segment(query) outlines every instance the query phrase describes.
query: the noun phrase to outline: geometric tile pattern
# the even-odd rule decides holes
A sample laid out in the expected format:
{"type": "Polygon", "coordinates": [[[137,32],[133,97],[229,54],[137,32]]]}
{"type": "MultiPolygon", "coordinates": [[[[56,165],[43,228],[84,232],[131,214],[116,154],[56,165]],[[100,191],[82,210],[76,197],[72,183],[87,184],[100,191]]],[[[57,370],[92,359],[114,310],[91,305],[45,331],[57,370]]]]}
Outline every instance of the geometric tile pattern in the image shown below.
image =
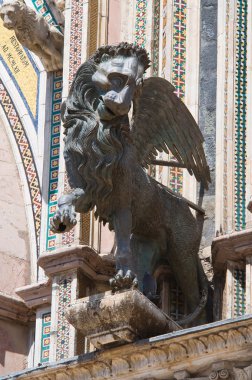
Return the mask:
{"type": "MultiPolygon", "coordinates": [[[[173,33],[172,42],[172,83],[175,88],[175,93],[179,98],[183,99],[185,94],[185,85],[186,63],[186,16],[187,0],[174,0],[173,5],[173,28],[172,35],[173,33]]],[[[182,194],[183,190],[183,170],[175,167],[171,167],[169,173],[170,173],[169,180],[169,187],[174,191],[182,194]]]]}
{"type": "Polygon", "coordinates": [[[56,361],[68,357],[69,349],[69,337],[70,327],[68,322],[65,316],[65,311],[67,307],[71,301],[71,289],[72,277],[68,275],[68,277],[63,276],[59,281],[58,296],[58,310],[57,333],[56,356],[56,361]]]}
{"type": "Polygon", "coordinates": [[[37,256],[39,253],[39,243],[41,223],[41,208],[42,204],[41,199],[41,194],[38,173],[35,164],[33,155],[28,138],[13,102],[6,89],[3,83],[0,78],[0,102],[3,108],[5,114],[8,120],[20,154],[22,161],[25,173],[30,194],[33,214],[34,219],[36,239],[37,251],[37,256]]]}
{"type": "MultiPolygon", "coordinates": [[[[56,235],[50,231],[50,221],[56,209],[57,202],[58,186],[59,159],[60,143],[60,128],[61,120],[60,111],[62,96],[62,87],[63,83],[62,72],[60,69],[59,71],[52,73],[53,77],[52,107],[51,116],[51,125],[50,148],[50,160],[49,179],[48,202],[48,214],[47,227],[46,246],[46,250],[54,250],[56,243],[56,235]]],[[[33,4],[35,8],[46,20],[49,24],[53,25],[57,25],[57,23],[47,4],[45,0],[32,0],[33,4]]]]}
{"type": "Polygon", "coordinates": [[[186,58],[186,14],[187,0],[174,0],[173,9],[173,34],[172,59],[172,83],[176,90],[175,92],[179,98],[183,98],[185,94],[185,80],[186,58]]]}
{"type": "Polygon", "coordinates": [[[41,353],[40,362],[43,363],[48,362],[49,360],[50,340],[51,320],[51,314],[49,311],[48,313],[42,314],[42,330],[41,349],[41,353]]]}
{"type": "Polygon", "coordinates": [[[81,63],[82,36],[83,10],[83,3],[76,0],[73,0],[72,3],[71,13],[70,30],[70,43],[69,66],[69,87],[70,87],[76,72],[81,63]]]}
{"type": "Polygon", "coordinates": [[[154,0],[153,7],[153,37],[152,35],[153,40],[152,59],[152,75],[154,76],[158,76],[159,70],[159,42],[160,22],[160,0],[154,0]]]}
{"type": "MultiPolygon", "coordinates": [[[[68,79],[69,87],[70,88],[75,75],[81,63],[82,39],[83,7],[83,3],[76,0],[73,0],[71,10],[70,33],[70,43],[69,66],[69,75],[68,79]]],[[[62,245],[71,245],[74,241],[74,228],[68,232],[63,234],[62,239],[62,245]]],[[[67,175],[65,175],[64,182],[64,192],[70,191],[70,187],[68,183],[67,175]]]]}
{"type": "Polygon", "coordinates": [[[167,43],[168,39],[167,32],[167,17],[168,7],[167,0],[163,0],[162,9],[162,70],[161,75],[164,79],[166,77],[165,68],[166,68],[167,56],[167,43]]]}
{"type": "Polygon", "coordinates": [[[53,73],[53,89],[52,100],[51,123],[50,152],[50,164],[49,179],[48,202],[48,216],[47,229],[46,250],[54,250],[56,241],[56,235],[50,231],[50,221],[54,214],[56,210],[57,205],[58,185],[59,163],[60,143],[60,136],[61,114],[60,115],[62,96],[62,81],[63,83],[62,71],[58,71],[53,73]]]}
{"type": "Polygon", "coordinates": [[[248,0],[236,0],[236,25],[235,48],[235,86],[234,90],[235,96],[235,110],[234,143],[235,147],[234,152],[234,190],[235,212],[235,229],[238,231],[246,228],[246,131],[247,85],[247,24],[248,0]]]}
{"type": "Polygon", "coordinates": [[[53,25],[57,25],[57,22],[54,17],[50,10],[50,9],[47,4],[46,1],[40,0],[32,0],[32,2],[36,10],[45,18],[48,23],[53,25]]]}
{"type": "Polygon", "coordinates": [[[246,313],[246,290],[245,292],[246,286],[246,273],[244,269],[234,269],[233,273],[234,285],[234,290],[233,295],[234,293],[234,298],[233,302],[234,302],[233,316],[236,317],[243,315],[246,313]]]}
{"type": "Polygon", "coordinates": [[[224,153],[223,162],[223,191],[222,189],[223,195],[223,227],[224,235],[228,230],[227,222],[228,212],[228,196],[227,198],[228,190],[228,178],[227,173],[228,169],[227,160],[228,146],[227,148],[228,126],[228,87],[229,65],[229,31],[230,9],[230,0],[226,0],[226,4],[225,27],[225,69],[224,92],[224,121],[223,125],[224,129],[223,144],[223,155],[224,153]]]}
{"type": "MultiPolygon", "coordinates": [[[[183,173],[182,169],[174,167],[170,167],[169,174],[169,187],[175,192],[182,194],[183,190],[183,173]]],[[[171,156],[173,160],[175,158],[170,155],[170,158],[171,156]]]]}
{"type": "Polygon", "coordinates": [[[136,12],[135,31],[135,43],[139,46],[143,48],[145,47],[146,39],[146,16],[147,4],[147,0],[137,0],[136,3],[136,12]]]}

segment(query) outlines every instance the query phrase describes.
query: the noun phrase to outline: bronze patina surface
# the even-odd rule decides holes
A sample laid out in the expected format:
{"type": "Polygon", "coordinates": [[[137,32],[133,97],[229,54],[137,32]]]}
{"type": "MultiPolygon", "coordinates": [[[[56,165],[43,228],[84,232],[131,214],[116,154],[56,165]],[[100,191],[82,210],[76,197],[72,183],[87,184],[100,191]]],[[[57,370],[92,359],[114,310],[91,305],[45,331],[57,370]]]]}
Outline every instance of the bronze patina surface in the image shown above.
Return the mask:
{"type": "MultiPolygon", "coordinates": [[[[174,93],[174,87],[163,78],[152,78],[144,79],[144,74],[149,65],[148,55],[144,49],[125,43],[114,46],[100,47],[91,58],[81,65],[75,77],[68,98],[61,108],[65,131],[65,144],[64,155],[70,186],[74,189],[71,194],[64,195],[59,199],[57,211],[53,219],[51,227],[54,232],[62,232],[70,230],[76,223],[75,212],[84,213],[95,208],[97,217],[115,231],[117,248],[116,257],[117,274],[111,281],[112,288],[116,290],[128,288],[142,282],[139,274],[139,266],[143,266],[145,272],[151,274],[160,263],[168,262],[187,301],[190,314],[198,307],[202,307],[201,296],[207,288],[204,273],[198,258],[198,251],[201,237],[204,215],[198,211],[195,218],[186,201],[149,176],[145,169],[155,157],[158,151],[170,152],[207,190],[210,179],[210,175],[203,148],[203,137],[195,121],[186,106],[174,93]],[[133,108],[131,117],[128,113],[133,108]]],[[[155,287],[149,282],[149,293],[155,293],[155,287]]]]}

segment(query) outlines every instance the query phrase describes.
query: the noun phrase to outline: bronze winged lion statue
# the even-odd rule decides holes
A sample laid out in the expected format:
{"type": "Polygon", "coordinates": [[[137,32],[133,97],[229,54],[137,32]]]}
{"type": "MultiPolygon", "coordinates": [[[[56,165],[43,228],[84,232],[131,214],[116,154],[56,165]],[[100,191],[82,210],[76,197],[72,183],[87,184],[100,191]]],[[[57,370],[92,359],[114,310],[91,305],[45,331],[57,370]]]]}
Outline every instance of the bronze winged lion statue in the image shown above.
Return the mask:
{"type": "Polygon", "coordinates": [[[157,264],[164,260],[168,262],[187,301],[189,312],[193,313],[200,303],[203,289],[203,271],[198,258],[198,253],[204,217],[199,213],[194,217],[186,201],[149,176],[145,169],[159,151],[171,152],[177,160],[207,188],[210,176],[203,148],[203,137],[194,119],[184,104],[174,93],[174,87],[166,80],[159,77],[144,79],[144,74],[150,63],[145,49],[126,43],[121,43],[115,46],[107,46],[99,48],[90,59],[80,66],[73,81],[68,98],[62,107],[62,118],[65,130],[65,140],[64,157],[72,193],[61,196],[58,202],[58,209],[52,220],[51,229],[55,232],[69,231],[76,223],[75,212],[84,213],[96,208],[95,214],[114,231],[117,245],[116,258],[117,275],[110,282],[114,289],[127,288],[142,281],[143,268],[146,273],[151,273],[157,264]],[[132,116],[128,115],[132,106],[132,116]]]}

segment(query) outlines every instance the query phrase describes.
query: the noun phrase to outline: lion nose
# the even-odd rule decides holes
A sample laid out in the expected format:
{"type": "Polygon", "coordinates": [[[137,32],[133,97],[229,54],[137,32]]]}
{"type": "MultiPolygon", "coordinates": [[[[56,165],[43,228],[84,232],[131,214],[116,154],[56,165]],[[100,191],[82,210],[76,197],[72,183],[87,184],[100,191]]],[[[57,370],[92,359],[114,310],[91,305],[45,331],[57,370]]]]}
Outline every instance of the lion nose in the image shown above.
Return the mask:
{"type": "Polygon", "coordinates": [[[103,101],[106,107],[110,109],[114,114],[119,115],[124,115],[128,113],[130,108],[131,102],[132,101],[129,101],[123,97],[122,97],[120,93],[119,94],[115,92],[110,92],[103,96],[103,101]]]}

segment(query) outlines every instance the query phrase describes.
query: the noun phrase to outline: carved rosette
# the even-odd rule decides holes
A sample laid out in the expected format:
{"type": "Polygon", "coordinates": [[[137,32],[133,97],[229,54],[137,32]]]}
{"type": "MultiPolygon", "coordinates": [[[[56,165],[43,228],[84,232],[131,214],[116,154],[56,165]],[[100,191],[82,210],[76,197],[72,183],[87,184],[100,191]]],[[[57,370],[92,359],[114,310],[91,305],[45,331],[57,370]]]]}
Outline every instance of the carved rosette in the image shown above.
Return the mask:
{"type": "Polygon", "coordinates": [[[209,377],[209,380],[214,380],[233,379],[233,372],[230,370],[225,368],[223,369],[218,370],[214,370],[210,373],[209,377]]]}

